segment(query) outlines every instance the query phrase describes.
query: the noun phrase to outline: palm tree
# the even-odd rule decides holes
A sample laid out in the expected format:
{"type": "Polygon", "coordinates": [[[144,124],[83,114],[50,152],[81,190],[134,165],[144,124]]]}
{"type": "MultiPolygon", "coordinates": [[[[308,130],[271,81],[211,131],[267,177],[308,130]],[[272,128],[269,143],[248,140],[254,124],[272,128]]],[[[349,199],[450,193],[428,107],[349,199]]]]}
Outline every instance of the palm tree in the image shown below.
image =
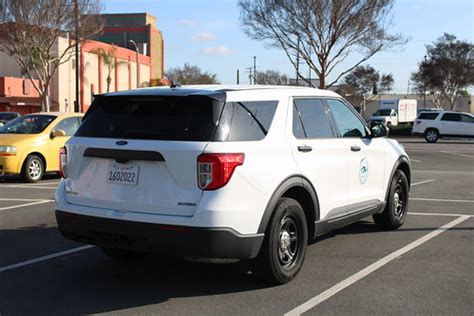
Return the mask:
{"type": "Polygon", "coordinates": [[[112,80],[111,75],[112,72],[116,67],[127,63],[123,61],[117,61],[116,58],[116,51],[117,47],[116,46],[112,44],[110,48],[111,49],[106,50],[102,48],[98,48],[95,52],[97,54],[101,56],[103,64],[106,66],[107,70],[107,76],[106,80],[107,84],[107,93],[110,92],[110,85],[112,80]]]}

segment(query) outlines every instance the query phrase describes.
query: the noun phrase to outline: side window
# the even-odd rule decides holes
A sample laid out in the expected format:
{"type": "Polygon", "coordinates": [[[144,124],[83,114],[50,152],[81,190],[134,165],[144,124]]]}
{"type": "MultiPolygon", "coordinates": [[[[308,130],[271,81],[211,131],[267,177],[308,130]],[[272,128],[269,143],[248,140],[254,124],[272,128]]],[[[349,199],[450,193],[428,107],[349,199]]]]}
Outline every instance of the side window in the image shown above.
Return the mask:
{"type": "Polygon", "coordinates": [[[76,117],[72,117],[61,120],[54,128],[56,130],[63,130],[66,134],[66,136],[73,136],[80,124],[80,118],[76,117]]]}
{"type": "Polygon", "coordinates": [[[455,113],[445,113],[441,119],[441,121],[453,121],[457,122],[461,121],[461,116],[459,114],[455,113]]]}
{"type": "Polygon", "coordinates": [[[474,118],[470,116],[466,115],[462,114],[464,115],[461,115],[461,121],[463,122],[474,123],[474,118]]]}
{"type": "Polygon", "coordinates": [[[269,130],[279,101],[243,101],[241,102],[229,102],[225,104],[224,108],[218,127],[214,136],[214,141],[251,141],[264,139],[269,130]]]}
{"type": "Polygon", "coordinates": [[[434,112],[424,112],[419,114],[418,119],[429,120],[434,120],[438,115],[438,113],[434,112]]]}
{"type": "Polygon", "coordinates": [[[368,136],[367,130],[365,125],[354,113],[346,104],[339,100],[331,99],[326,101],[327,102],[335,121],[339,134],[343,137],[364,137],[368,136]]]}
{"type": "Polygon", "coordinates": [[[293,118],[293,133],[295,137],[299,139],[306,138],[331,138],[335,136],[331,127],[330,119],[323,101],[316,99],[298,99],[294,101],[293,118]]]}

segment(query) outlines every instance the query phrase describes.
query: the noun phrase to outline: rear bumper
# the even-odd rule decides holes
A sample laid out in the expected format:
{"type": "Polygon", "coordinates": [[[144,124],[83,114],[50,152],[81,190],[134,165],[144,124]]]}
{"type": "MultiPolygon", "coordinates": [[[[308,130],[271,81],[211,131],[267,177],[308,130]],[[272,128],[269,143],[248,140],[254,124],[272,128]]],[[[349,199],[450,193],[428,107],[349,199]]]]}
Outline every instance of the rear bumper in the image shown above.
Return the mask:
{"type": "Polygon", "coordinates": [[[219,258],[249,259],[257,256],[264,238],[264,234],[243,235],[229,228],[208,228],[168,225],[121,220],[74,214],[62,211],[56,209],[56,217],[59,229],[66,238],[103,247],[117,248],[149,252],[153,252],[182,257],[219,258]]]}

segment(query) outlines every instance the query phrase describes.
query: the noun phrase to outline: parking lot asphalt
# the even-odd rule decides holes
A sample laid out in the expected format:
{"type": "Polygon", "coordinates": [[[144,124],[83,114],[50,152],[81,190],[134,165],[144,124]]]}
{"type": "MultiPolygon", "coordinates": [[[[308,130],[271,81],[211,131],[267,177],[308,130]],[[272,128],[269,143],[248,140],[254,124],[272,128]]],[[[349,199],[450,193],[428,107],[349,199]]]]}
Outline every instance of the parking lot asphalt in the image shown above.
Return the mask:
{"type": "Polygon", "coordinates": [[[442,140],[434,145],[415,138],[403,138],[399,141],[404,145],[412,160],[413,173],[409,215],[403,227],[396,231],[381,231],[368,218],[320,238],[309,246],[303,268],[295,280],[285,285],[272,287],[254,278],[249,271],[248,262],[224,263],[207,263],[147,256],[128,261],[115,261],[103,255],[99,249],[64,239],[57,230],[54,214],[54,191],[59,179],[51,177],[37,184],[26,184],[14,179],[0,179],[0,315],[59,315],[104,314],[217,315],[274,315],[307,313],[324,315],[371,314],[398,314],[472,315],[474,302],[474,142],[467,140],[442,140]]]}

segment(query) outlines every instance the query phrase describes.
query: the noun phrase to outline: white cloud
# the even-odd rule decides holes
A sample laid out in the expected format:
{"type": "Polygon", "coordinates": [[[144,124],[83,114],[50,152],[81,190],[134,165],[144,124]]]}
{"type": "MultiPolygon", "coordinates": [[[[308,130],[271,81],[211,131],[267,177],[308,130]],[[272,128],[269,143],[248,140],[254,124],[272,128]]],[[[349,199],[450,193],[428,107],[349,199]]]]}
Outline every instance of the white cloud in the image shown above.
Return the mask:
{"type": "Polygon", "coordinates": [[[214,33],[202,32],[192,37],[192,40],[196,42],[208,42],[213,41],[217,39],[217,35],[214,33]]]}
{"type": "Polygon", "coordinates": [[[201,51],[206,54],[210,55],[227,56],[233,55],[235,52],[232,50],[228,48],[223,46],[218,46],[220,47],[211,47],[205,48],[202,50],[201,51]]]}
{"type": "Polygon", "coordinates": [[[199,24],[196,21],[188,19],[180,19],[179,21],[178,19],[178,24],[179,24],[186,27],[193,28],[191,27],[195,27],[199,24]]]}

